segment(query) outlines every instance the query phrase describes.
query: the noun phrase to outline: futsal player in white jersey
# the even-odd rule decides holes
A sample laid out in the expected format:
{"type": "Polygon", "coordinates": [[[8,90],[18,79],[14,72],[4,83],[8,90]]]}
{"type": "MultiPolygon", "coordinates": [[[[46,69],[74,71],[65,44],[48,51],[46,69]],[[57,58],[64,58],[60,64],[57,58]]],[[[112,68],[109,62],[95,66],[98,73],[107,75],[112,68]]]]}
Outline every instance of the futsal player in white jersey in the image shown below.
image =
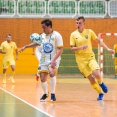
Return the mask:
{"type": "MultiPolygon", "coordinates": [[[[42,44],[41,45],[42,51],[40,61],[39,70],[41,82],[42,90],[43,88],[44,93],[40,100],[41,101],[45,101],[46,99],[49,95],[47,80],[48,75],[48,73],[50,77],[51,93],[51,101],[56,101],[55,92],[56,80],[56,76],[57,70],[59,66],[61,58],[61,55],[63,51],[63,41],[62,36],[58,32],[53,30],[52,27],[52,21],[48,19],[46,19],[41,22],[41,24],[42,28],[44,33],[43,33],[40,35],[42,40],[42,44]]],[[[34,43],[27,45],[21,48],[19,51],[20,52],[26,49],[26,48],[33,47],[38,45],[38,43],[34,43]]]]}

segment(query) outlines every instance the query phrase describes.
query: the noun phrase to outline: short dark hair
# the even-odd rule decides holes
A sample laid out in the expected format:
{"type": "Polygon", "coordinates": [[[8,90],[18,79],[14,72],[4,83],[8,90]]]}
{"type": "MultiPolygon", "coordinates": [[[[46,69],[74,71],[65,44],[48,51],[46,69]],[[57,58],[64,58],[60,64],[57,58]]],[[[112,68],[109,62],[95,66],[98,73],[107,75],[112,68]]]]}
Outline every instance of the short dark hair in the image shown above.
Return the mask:
{"type": "Polygon", "coordinates": [[[6,37],[11,36],[11,34],[7,34],[6,37]]]}
{"type": "Polygon", "coordinates": [[[85,21],[85,20],[84,16],[80,16],[75,20],[80,21],[78,20],[82,19],[84,23],[85,21]]]}
{"type": "Polygon", "coordinates": [[[50,26],[52,27],[52,21],[50,19],[46,19],[42,21],[41,24],[45,24],[47,27],[50,26]]]}

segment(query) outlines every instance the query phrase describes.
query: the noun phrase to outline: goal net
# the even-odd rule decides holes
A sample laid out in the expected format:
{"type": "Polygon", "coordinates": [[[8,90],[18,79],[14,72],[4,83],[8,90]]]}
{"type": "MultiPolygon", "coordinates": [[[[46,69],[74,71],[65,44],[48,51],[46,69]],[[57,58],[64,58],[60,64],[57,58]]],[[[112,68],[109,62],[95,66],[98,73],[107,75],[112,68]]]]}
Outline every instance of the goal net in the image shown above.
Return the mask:
{"type": "MultiPolygon", "coordinates": [[[[107,50],[100,46],[98,48],[98,60],[100,67],[100,69],[102,77],[105,77],[110,76],[115,74],[114,63],[114,59],[112,59],[112,54],[107,51],[107,50]]],[[[102,39],[100,40],[103,41],[105,44],[106,42],[106,44],[109,48],[113,49],[115,43],[116,45],[117,41],[117,33],[101,33],[97,36],[102,39]]]]}

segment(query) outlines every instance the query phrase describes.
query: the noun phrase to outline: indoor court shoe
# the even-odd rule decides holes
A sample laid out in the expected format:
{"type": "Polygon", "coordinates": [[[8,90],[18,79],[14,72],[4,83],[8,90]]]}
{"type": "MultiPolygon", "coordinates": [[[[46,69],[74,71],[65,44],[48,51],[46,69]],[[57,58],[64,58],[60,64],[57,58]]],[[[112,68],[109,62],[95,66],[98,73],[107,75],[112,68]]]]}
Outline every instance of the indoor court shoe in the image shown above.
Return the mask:
{"type": "Polygon", "coordinates": [[[100,94],[99,95],[97,99],[98,100],[102,100],[104,98],[104,94],[102,93],[100,94]]]}
{"type": "Polygon", "coordinates": [[[6,78],[3,78],[3,84],[6,84],[6,78]]]}
{"type": "Polygon", "coordinates": [[[51,92],[51,101],[56,101],[56,99],[55,94],[52,94],[51,92]]]}
{"type": "Polygon", "coordinates": [[[36,75],[36,81],[40,80],[39,79],[39,75],[37,73],[36,75]]]}
{"type": "Polygon", "coordinates": [[[108,92],[108,89],[106,85],[102,82],[102,84],[100,84],[100,86],[105,94],[106,93],[108,92]]]}
{"type": "Polygon", "coordinates": [[[46,100],[47,97],[48,99],[49,94],[45,94],[41,97],[40,101],[42,101],[42,102],[46,100]]]}

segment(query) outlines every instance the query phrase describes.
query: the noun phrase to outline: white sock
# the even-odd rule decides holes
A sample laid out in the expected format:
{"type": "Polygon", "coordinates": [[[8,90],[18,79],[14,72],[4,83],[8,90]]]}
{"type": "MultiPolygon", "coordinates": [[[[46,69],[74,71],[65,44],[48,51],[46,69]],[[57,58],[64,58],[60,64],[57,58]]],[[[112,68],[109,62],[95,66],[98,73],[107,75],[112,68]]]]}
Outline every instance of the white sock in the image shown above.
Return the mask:
{"type": "Polygon", "coordinates": [[[50,79],[51,93],[54,94],[55,93],[56,81],[56,76],[52,77],[50,79]]]}
{"type": "Polygon", "coordinates": [[[41,82],[41,85],[44,92],[44,94],[48,94],[48,88],[47,90],[48,86],[47,82],[41,82]]]}

